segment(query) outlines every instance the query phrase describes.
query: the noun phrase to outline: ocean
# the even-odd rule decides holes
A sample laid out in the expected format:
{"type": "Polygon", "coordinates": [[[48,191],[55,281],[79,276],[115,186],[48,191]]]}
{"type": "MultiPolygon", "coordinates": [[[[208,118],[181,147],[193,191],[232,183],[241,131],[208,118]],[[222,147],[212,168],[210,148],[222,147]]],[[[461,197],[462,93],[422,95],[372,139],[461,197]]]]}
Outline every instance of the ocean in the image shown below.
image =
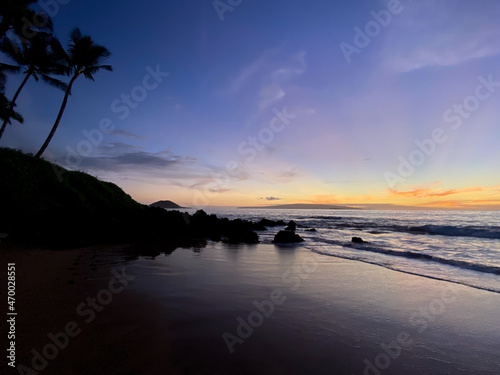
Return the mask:
{"type": "MultiPolygon", "coordinates": [[[[306,241],[300,245],[318,254],[364,262],[406,273],[465,285],[493,292],[500,293],[500,211],[415,211],[373,210],[306,210],[205,208],[207,213],[232,219],[238,218],[255,221],[265,218],[273,220],[295,221],[298,225],[297,233],[306,241]],[[360,237],[367,243],[359,244],[350,242],[352,237],[360,237]],[[309,228],[315,228],[316,232],[305,231],[309,228]]],[[[280,227],[258,232],[261,243],[270,244],[280,227]]]]}

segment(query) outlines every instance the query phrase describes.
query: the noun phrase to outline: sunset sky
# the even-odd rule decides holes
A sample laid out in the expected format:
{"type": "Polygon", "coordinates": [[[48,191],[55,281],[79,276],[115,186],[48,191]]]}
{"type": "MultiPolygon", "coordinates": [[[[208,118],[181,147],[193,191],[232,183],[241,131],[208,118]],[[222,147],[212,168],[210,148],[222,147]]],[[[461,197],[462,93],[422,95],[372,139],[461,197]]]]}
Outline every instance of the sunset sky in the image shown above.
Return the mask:
{"type": "MultiPolygon", "coordinates": [[[[186,206],[239,206],[299,203],[368,204],[378,208],[399,205],[432,208],[500,209],[500,2],[496,0],[343,1],[257,0],[188,1],[174,0],[121,1],[72,0],[63,6],[54,0],[44,0],[53,16],[56,34],[66,46],[70,30],[77,26],[111,51],[114,71],[95,74],[96,82],[78,79],[59,129],[44,157],[67,168],[81,170],[117,184],[142,204],[167,199],[186,206]],[[113,122],[114,132],[103,135],[98,125],[108,119],[113,122]]],[[[9,126],[0,145],[35,153],[51,129],[64,93],[32,80],[19,98],[17,110],[23,114],[26,124],[9,126]]],[[[6,93],[11,96],[20,81],[21,76],[9,79],[6,93]]]]}

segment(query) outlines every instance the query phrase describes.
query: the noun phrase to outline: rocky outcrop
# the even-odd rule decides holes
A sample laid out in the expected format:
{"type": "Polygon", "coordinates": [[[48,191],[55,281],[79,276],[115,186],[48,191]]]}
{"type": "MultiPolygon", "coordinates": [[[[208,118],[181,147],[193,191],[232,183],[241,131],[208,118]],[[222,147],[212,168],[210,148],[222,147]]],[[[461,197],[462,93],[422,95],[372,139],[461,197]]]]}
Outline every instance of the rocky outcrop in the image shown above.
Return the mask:
{"type": "Polygon", "coordinates": [[[285,229],[287,231],[295,232],[296,228],[297,228],[297,224],[292,220],[293,221],[290,221],[285,229]]]}
{"type": "Polygon", "coordinates": [[[273,243],[297,243],[305,241],[297,234],[294,231],[282,230],[275,235],[273,243]]]}
{"type": "Polygon", "coordinates": [[[262,219],[256,224],[263,226],[268,227],[285,226],[286,224],[283,220],[273,221],[274,220],[262,219]]]}

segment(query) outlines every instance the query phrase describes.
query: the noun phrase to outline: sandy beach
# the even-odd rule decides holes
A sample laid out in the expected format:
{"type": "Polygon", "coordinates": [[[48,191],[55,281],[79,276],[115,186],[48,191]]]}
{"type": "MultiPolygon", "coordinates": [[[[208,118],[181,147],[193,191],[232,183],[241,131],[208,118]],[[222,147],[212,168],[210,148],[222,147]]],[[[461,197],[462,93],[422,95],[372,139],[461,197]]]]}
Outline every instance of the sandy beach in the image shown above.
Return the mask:
{"type": "MultiPolygon", "coordinates": [[[[169,369],[168,342],[166,338],[155,335],[157,327],[161,322],[161,314],[157,305],[140,294],[126,289],[128,285],[121,285],[119,281],[114,284],[109,303],[106,299],[110,293],[104,292],[100,296],[104,304],[99,303],[99,291],[110,291],[109,282],[116,277],[113,270],[121,275],[126,265],[120,246],[103,248],[99,247],[62,251],[34,250],[17,250],[3,251],[1,255],[2,265],[16,263],[16,353],[18,362],[39,373],[54,374],[127,374],[156,373],[158,368],[169,369]],[[66,345],[61,335],[67,332],[66,327],[72,321],[76,326],[66,345]],[[50,333],[60,338],[58,350],[54,353],[50,333]],[[42,359],[34,352],[44,354],[44,350],[51,356],[55,355],[53,359],[42,359]],[[87,298],[95,299],[96,303],[92,305],[87,298]]],[[[7,365],[6,358],[2,355],[1,364],[6,373],[19,373],[7,365]]],[[[2,285],[6,285],[6,273],[2,273],[2,285]]],[[[8,309],[2,297],[4,310],[8,309]]]]}
{"type": "MultiPolygon", "coordinates": [[[[271,245],[226,245],[209,243],[208,247],[196,250],[180,249],[168,256],[127,260],[120,247],[94,248],[66,251],[23,250],[2,252],[2,264],[16,262],[17,285],[16,349],[18,362],[42,374],[401,374],[497,374],[500,343],[500,298],[498,294],[406,274],[363,263],[321,256],[301,247],[282,248],[271,245]],[[52,357],[50,332],[64,342],[62,335],[70,321],[76,324],[69,332],[79,332],[51,359],[33,361],[35,351],[52,357]],[[116,272],[126,279],[122,284],[116,272]],[[96,298],[94,306],[88,298],[96,298]]],[[[1,365],[9,373],[19,373],[6,366],[4,356],[1,365]]],[[[5,286],[5,272],[1,282],[5,286]]]]}

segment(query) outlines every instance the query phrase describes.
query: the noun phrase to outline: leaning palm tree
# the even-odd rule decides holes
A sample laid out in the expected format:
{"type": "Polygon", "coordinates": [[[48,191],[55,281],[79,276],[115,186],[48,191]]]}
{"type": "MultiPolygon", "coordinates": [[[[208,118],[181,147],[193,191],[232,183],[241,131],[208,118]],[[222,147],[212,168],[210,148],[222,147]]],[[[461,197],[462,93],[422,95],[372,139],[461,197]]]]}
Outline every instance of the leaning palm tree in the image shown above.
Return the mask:
{"type": "MultiPolygon", "coordinates": [[[[32,77],[38,82],[40,78],[46,83],[62,90],[66,89],[67,85],[61,81],[50,76],[54,74],[59,75],[64,74],[66,68],[63,64],[63,50],[56,38],[51,35],[43,33],[38,33],[30,40],[29,44],[21,45],[17,48],[12,44],[5,41],[0,44],[0,49],[17,64],[20,69],[24,69],[25,76],[15,93],[9,106],[13,109],[20,94],[28,80],[32,77]]],[[[0,139],[11,120],[10,118],[5,118],[0,129],[0,139]]]]}
{"type": "Polygon", "coordinates": [[[67,56],[66,55],[67,69],[67,73],[71,78],[67,87],[61,107],[54,124],[47,138],[35,157],[39,158],[42,155],[51,141],[58,127],[67,104],[68,98],[71,93],[71,90],[76,79],[81,75],[88,79],[95,81],[93,75],[102,69],[112,71],[111,65],[101,65],[102,60],[106,59],[112,54],[104,47],[95,43],[90,36],[81,34],[78,27],[71,32],[71,38],[67,56]]]}

